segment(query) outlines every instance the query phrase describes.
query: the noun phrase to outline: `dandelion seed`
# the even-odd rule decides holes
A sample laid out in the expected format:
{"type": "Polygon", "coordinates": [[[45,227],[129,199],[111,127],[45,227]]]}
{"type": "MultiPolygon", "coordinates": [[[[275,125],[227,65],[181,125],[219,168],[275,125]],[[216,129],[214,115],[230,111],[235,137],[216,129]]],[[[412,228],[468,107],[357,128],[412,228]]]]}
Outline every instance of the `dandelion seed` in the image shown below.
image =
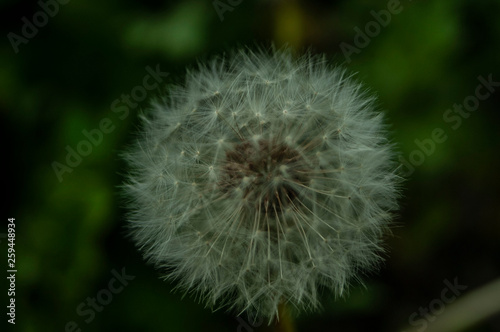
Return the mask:
{"type": "Polygon", "coordinates": [[[397,205],[399,177],[394,173],[393,150],[388,141],[382,115],[373,109],[374,99],[362,91],[361,86],[341,69],[330,67],[322,58],[308,55],[295,59],[288,50],[278,50],[270,53],[242,51],[225,59],[219,58],[189,74],[183,86],[176,88],[167,101],[156,104],[143,124],[142,134],[126,157],[130,166],[130,174],[124,187],[132,205],[129,221],[135,241],[149,261],[168,271],[166,278],[176,280],[179,288],[200,293],[208,306],[222,306],[273,319],[281,302],[289,302],[296,308],[310,309],[319,307],[318,287],[330,289],[336,296],[342,294],[352,279],[376,266],[380,260],[381,238],[397,205]]]}

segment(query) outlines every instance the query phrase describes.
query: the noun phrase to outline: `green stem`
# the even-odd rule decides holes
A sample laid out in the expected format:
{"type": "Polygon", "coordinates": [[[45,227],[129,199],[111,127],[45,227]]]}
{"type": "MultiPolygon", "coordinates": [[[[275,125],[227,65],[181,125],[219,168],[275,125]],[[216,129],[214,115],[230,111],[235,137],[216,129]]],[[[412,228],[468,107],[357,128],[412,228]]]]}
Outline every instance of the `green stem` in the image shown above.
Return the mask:
{"type": "Polygon", "coordinates": [[[284,303],[281,303],[278,308],[278,317],[277,322],[275,326],[275,331],[278,332],[294,332],[296,331],[294,325],[293,319],[289,311],[284,303]]]}

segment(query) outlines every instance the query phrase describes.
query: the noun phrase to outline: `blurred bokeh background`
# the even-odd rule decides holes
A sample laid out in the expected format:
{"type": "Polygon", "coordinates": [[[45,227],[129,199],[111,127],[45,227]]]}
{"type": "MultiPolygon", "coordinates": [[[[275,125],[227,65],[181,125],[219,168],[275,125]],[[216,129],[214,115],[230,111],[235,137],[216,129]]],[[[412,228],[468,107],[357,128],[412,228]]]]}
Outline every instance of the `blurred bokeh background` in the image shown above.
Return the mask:
{"type": "MultiPolygon", "coordinates": [[[[499,166],[500,80],[500,2],[483,0],[397,1],[231,0],[135,1],[59,0],[24,1],[0,0],[0,23],[3,37],[0,46],[0,98],[1,130],[7,152],[2,159],[4,203],[0,248],[6,265],[8,217],[16,217],[16,325],[6,327],[14,331],[141,331],[265,331],[265,327],[253,325],[224,311],[211,312],[191,297],[171,292],[173,285],[159,279],[159,273],[144,262],[125,232],[124,211],[118,192],[125,166],[118,154],[132,141],[140,112],[148,107],[150,99],[163,94],[168,83],[182,82],[186,67],[196,66],[196,62],[244,45],[288,45],[299,52],[307,49],[324,54],[334,63],[345,65],[379,97],[380,108],[385,110],[407,179],[400,213],[387,239],[388,257],[379,272],[364,276],[364,285],[354,283],[349,296],[336,300],[325,291],[322,311],[297,317],[297,331],[402,331],[412,326],[424,332],[453,312],[453,306],[465,303],[474,291],[500,277],[500,195],[499,166]],[[467,286],[453,302],[441,308],[443,290],[448,287],[445,280],[467,286]],[[71,149],[89,150],[87,133],[100,128],[105,128],[101,138],[96,134],[86,157],[65,160],[71,149]],[[149,72],[159,70],[163,73],[156,78],[162,83],[145,90],[143,79],[149,72]],[[124,271],[130,278],[123,287],[109,282],[124,271]],[[108,304],[93,309],[86,298],[96,297],[108,304]]],[[[500,331],[499,313],[461,330],[465,331],[500,331]]],[[[8,304],[6,277],[2,278],[3,309],[8,304]]],[[[485,307],[490,302],[474,300],[485,307]]],[[[478,305],[477,317],[485,310],[478,305]]]]}

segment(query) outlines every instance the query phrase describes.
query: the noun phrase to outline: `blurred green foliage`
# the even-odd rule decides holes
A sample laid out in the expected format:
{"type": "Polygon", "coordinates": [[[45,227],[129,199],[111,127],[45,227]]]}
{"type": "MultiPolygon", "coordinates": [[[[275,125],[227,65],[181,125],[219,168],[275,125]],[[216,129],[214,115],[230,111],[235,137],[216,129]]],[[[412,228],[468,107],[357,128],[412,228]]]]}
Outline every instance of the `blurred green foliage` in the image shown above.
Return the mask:
{"type": "MultiPolygon", "coordinates": [[[[119,186],[126,171],[119,154],[133,138],[141,111],[148,108],[148,101],[163,94],[169,83],[181,82],[186,68],[195,66],[197,61],[246,45],[288,45],[300,52],[309,47],[314,53],[326,53],[333,63],[344,64],[378,95],[380,108],[385,110],[401,156],[407,159],[419,148],[414,141],[428,139],[435,128],[443,129],[448,140],[435,146],[435,151],[408,177],[400,215],[387,242],[387,261],[378,274],[364,277],[365,288],[355,282],[349,296],[337,300],[324,293],[325,308],[321,313],[301,315],[297,321],[298,331],[402,331],[409,323],[409,316],[440,294],[443,280],[457,278],[472,290],[500,276],[499,147],[500,91],[491,94],[455,131],[443,118],[444,112],[475,93],[479,75],[500,81],[500,2],[483,0],[401,1],[401,13],[392,15],[389,23],[346,61],[340,43],[355,45],[356,27],[363,31],[374,18],[373,13],[387,8],[388,1],[243,1],[222,13],[222,22],[211,0],[163,1],[72,1],[59,5],[58,12],[15,52],[8,33],[22,34],[24,16],[30,21],[41,9],[39,2],[0,1],[0,22],[4,37],[0,47],[0,111],[7,154],[3,162],[7,200],[3,218],[16,217],[17,311],[15,331],[63,331],[71,320],[84,331],[249,331],[232,314],[205,309],[190,296],[170,292],[174,286],[159,279],[159,273],[144,262],[126,235],[124,216],[126,203],[119,199],[119,186]],[[53,161],[64,164],[68,146],[75,149],[85,137],[82,131],[96,129],[103,118],[110,118],[113,128],[71,172],[65,172],[60,182],[53,168],[53,161]],[[91,319],[76,310],[89,297],[95,297],[123,267],[134,279],[91,319]],[[147,98],[128,108],[127,116],[121,117],[112,104],[143,83],[147,65],[171,74],[158,88],[147,91],[147,98]]],[[[499,315],[467,331],[500,331],[499,315]]],[[[6,250],[6,242],[2,240],[0,247],[6,250]]]]}

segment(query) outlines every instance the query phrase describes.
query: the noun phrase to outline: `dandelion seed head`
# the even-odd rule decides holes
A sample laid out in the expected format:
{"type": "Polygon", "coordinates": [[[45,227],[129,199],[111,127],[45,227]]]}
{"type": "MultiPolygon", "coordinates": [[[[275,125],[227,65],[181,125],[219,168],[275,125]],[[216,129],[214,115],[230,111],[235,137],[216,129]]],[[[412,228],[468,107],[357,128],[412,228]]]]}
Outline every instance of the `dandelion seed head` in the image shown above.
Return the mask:
{"type": "Polygon", "coordinates": [[[184,84],[171,89],[168,98],[155,104],[144,120],[140,138],[125,155],[131,170],[124,187],[130,202],[129,224],[135,241],[148,260],[168,272],[165,277],[176,281],[179,288],[199,293],[207,305],[215,308],[222,306],[273,319],[280,302],[289,302],[297,308],[314,309],[320,305],[318,291],[320,287],[329,289],[336,295],[342,295],[352,279],[358,278],[360,271],[368,271],[380,262],[381,239],[397,206],[399,178],[394,171],[394,151],[388,140],[383,115],[374,109],[374,100],[345,70],[329,66],[323,58],[310,55],[294,58],[288,49],[265,52],[242,51],[225,58],[217,58],[188,73],[184,84]]]}

